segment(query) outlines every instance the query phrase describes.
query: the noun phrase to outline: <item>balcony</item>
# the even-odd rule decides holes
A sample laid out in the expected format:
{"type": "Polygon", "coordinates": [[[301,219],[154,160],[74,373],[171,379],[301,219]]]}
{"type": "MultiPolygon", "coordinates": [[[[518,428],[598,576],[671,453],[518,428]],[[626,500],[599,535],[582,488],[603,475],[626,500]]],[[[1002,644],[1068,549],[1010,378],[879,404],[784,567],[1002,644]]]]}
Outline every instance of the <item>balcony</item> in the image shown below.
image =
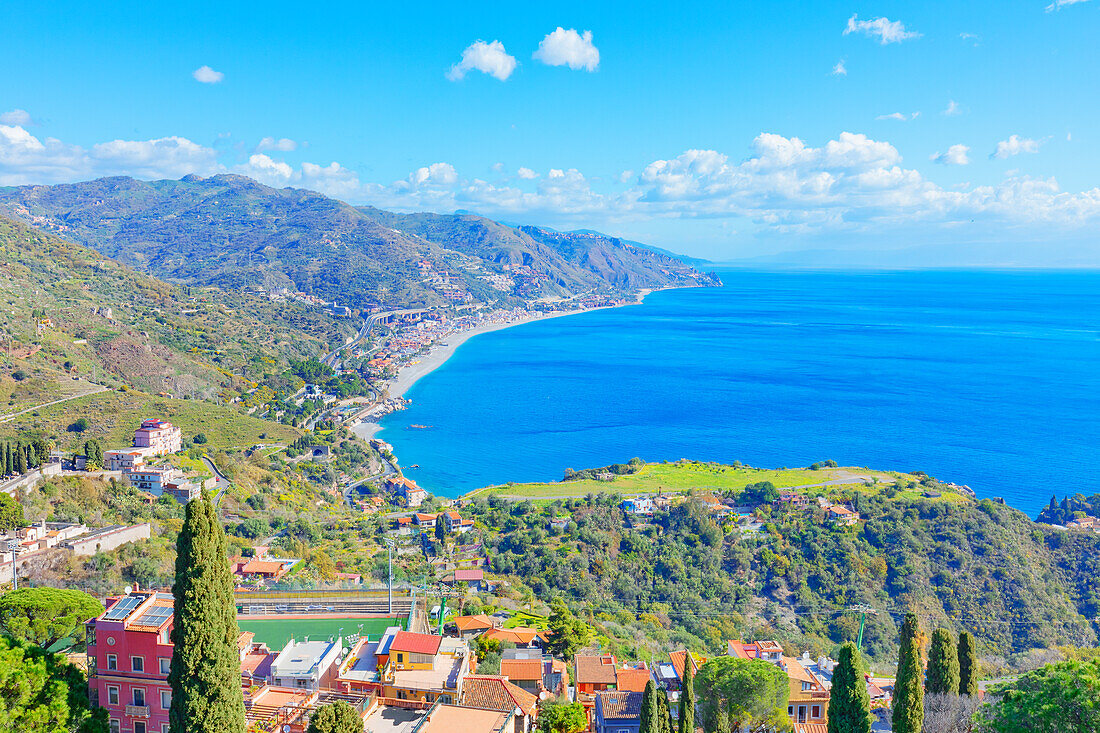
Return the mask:
{"type": "Polygon", "coordinates": [[[149,706],[133,705],[127,705],[125,708],[125,716],[149,718],[150,710],[149,706]]]}

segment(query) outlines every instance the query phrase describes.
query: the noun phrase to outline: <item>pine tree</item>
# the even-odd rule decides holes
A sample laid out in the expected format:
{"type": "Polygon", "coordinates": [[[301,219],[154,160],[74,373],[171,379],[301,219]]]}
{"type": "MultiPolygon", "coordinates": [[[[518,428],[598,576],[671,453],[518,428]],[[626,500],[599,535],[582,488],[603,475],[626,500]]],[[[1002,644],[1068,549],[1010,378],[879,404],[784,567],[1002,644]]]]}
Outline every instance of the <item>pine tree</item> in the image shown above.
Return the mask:
{"type": "Polygon", "coordinates": [[[682,677],[682,687],[679,708],[678,733],[694,733],[695,729],[694,715],[695,711],[695,695],[693,677],[692,660],[690,651],[685,651],[684,662],[684,669],[682,677]]]}
{"type": "Polygon", "coordinates": [[[923,668],[921,656],[921,633],[918,620],[915,614],[910,613],[906,615],[901,632],[898,667],[893,700],[892,729],[895,733],[921,733],[923,725],[923,668]]]}
{"type": "Polygon", "coordinates": [[[931,694],[955,694],[960,687],[960,667],[957,648],[949,630],[940,628],[933,632],[928,664],[926,684],[926,691],[931,694]]]}
{"type": "Polygon", "coordinates": [[[174,624],[172,635],[174,650],[169,677],[172,693],[170,713],[170,733],[245,733],[245,718],[237,642],[239,634],[234,597],[234,586],[227,559],[227,546],[224,533],[208,494],[204,492],[203,496],[187,504],[185,521],[178,538],[174,589],[174,624]]]}
{"type": "Polygon", "coordinates": [[[958,644],[958,658],[960,678],[958,690],[960,695],[977,695],[977,677],[978,669],[976,643],[974,636],[968,630],[960,633],[958,644]]]}
{"type": "Polygon", "coordinates": [[[860,670],[858,651],[853,643],[849,642],[843,645],[839,653],[838,663],[833,673],[831,693],[828,708],[827,733],[869,733],[874,719],[870,712],[870,699],[866,682],[860,670]]]}
{"type": "Polygon", "coordinates": [[[660,706],[657,696],[657,690],[655,684],[651,678],[646,684],[643,692],[640,713],[640,724],[639,733],[660,733],[660,706]]]}

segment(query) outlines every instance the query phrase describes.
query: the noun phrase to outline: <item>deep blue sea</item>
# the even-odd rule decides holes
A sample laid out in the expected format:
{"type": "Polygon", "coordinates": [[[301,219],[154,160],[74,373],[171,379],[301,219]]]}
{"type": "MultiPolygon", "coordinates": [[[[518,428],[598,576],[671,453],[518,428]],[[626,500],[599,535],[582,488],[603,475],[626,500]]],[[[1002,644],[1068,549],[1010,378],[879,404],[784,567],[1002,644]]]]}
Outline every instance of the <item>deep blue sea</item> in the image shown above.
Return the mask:
{"type": "Polygon", "coordinates": [[[981,496],[1000,496],[1033,517],[1052,495],[1100,490],[1100,272],[931,271],[838,273],[720,270],[725,287],[657,292],[640,305],[548,320],[481,335],[465,343],[445,365],[413,385],[410,409],[385,417],[381,437],[391,443],[410,476],[437,494],[451,496],[492,483],[559,479],[565,469],[600,466],[638,456],[651,461],[686,457],[769,467],[800,466],[830,458],[844,465],[926,471],[942,480],[971,485],[981,496]],[[407,429],[410,424],[432,425],[428,430],[407,429]]]}

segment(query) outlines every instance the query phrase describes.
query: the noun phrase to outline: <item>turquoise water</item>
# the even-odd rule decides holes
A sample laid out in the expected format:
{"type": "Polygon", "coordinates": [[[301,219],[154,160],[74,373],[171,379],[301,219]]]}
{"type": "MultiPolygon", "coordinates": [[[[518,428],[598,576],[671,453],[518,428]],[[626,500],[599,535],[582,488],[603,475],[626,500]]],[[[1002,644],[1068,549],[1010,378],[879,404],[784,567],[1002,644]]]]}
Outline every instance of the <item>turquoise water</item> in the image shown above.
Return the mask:
{"type": "Polygon", "coordinates": [[[391,443],[410,476],[435,493],[451,496],[492,483],[559,479],[565,469],[599,466],[639,456],[647,460],[691,458],[776,467],[833,459],[843,464],[928,472],[940,479],[970,485],[981,496],[999,496],[1033,516],[1053,493],[1100,491],[1100,272],[1005,272],[787,273],[723,271],[724,287],[652,293],[642,305],[543,321],[479,336],[465,343],[445,365],[413,386],[410,409],[386,417],[381,437],[391,443]],[[409,424],[432,425],[428,430],[407,430],[409,424]]]}

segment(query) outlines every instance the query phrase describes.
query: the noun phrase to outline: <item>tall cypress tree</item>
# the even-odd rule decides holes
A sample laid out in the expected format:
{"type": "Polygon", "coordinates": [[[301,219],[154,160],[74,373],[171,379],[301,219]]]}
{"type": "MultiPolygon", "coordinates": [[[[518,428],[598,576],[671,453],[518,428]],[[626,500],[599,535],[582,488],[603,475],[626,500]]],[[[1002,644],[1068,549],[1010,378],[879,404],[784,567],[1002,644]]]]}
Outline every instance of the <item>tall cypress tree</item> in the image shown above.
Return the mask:
{"type": "Polygon", "coordinates": [[[866,682],[859,668],[859,653],[854,644],[848,641],[841,648],[837,665],[834,671],[828,709],[827,733],[869,733],[874,719],[870,712],[870,699],[866,682]]]}
{"type": "Polygon", "coordinates": [[[643,693],[640,714],[640,724],[639,733],[660,733],[660,706],[657,695],[656,686],[652,679],[646,683],[643,693]]]}
{"type": "Polygon", "coordinates": [[[731,733],[731,725],[728,710],[728,705],[722,700],[717,706],[714,715],[713,733],[731,733]]]}
{"type": "Polygon", "coordinates": [[[658,690],[658,700],[660,708],[659,718],[660,720],[660,733],[673,733],[671,717],[671,712],[667,694],[664,690],[658,690]]]}
{"type": "Polygon", "coordinates": [[[931,694],[956,694],[960,685],[960,667],[957,648],[949,630],[940,628],[933,632],[928,664],[926,684],[926,691],[931,694]]]}
{"type": "Polygon", "coordinates": [[[690,651],[685,651],[684,664],[684,669],[682,677],[682,688],[679,707],[678,733],[695,733],[694,715],[695,711],[695,695],[693,677],[692,661],[690,651]]]}
{"type": "Polygon", "coordinates": [[[246,727],[237,643],[239,634],[234,597],[234,585],[228,564],[226,538],[207,492],[202,497],[187,504],[185,521],[178,538],[174,589],[174,624],[172,635],[174,650],[169,677],[172,693],[170,716],[170,733],[244,733],[246,727]]]}
{"type": "Polygon", "coordinates": [[[916,614],[908,613],[905,618],[901,632],[898,667],[893,700],[892,727],[894,733],[921,733],[923,725],[923,668],[921,656],[921,632],[916,614]]]}
{"type": "Polygon", "coordinates": [[[13,472],[21,475],[27,472],[26,454],[18,445],[14,451],[13,462],[13,472]]]}
{"type": "Polygon", "coordinates": [[[962,695],[976,695],[978,690],[977,679],[978,669],[976,643],[974,636],[968,630],[960,633],[958,644],[958,656],[960,679],[958,691],[962,695]]]}

